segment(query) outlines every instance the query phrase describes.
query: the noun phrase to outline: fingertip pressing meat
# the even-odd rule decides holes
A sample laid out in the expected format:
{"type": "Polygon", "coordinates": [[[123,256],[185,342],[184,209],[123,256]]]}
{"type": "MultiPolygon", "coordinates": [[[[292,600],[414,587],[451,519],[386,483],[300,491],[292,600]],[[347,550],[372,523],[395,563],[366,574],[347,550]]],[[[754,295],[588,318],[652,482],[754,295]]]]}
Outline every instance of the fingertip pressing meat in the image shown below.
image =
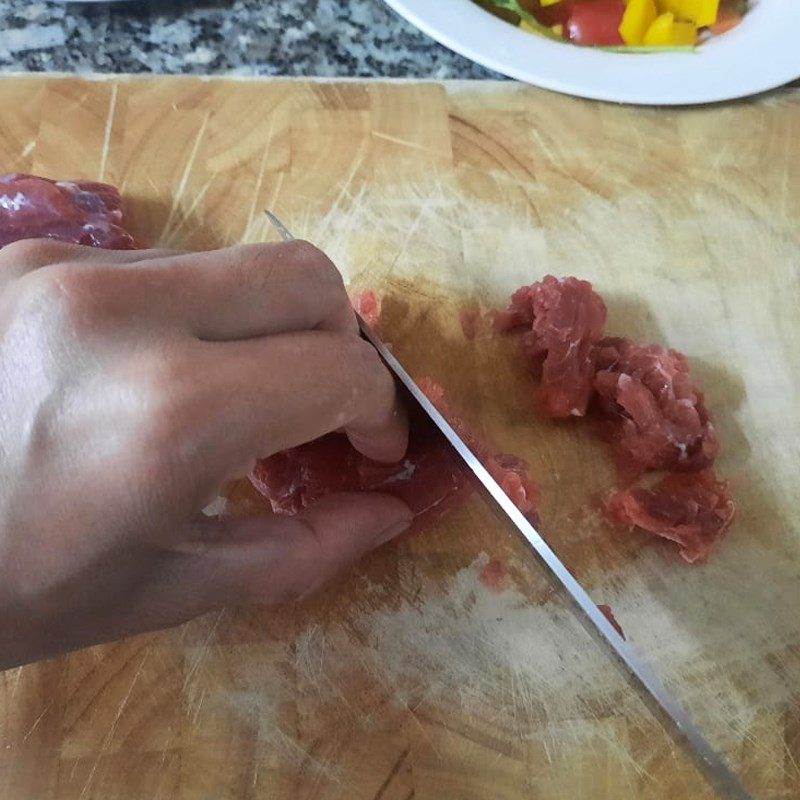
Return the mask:
{"type": "Polygon", "coordinates": [[[358,452],[343,434],[334,433],[258,461],[249,478],[255,488],[268,499],[275,513],[295,514],[326,495],[336,492],[378,491],[398,497],[410,507],[415,516],[414,529],[419,529],[437,520],[456,507],[470,489],[463,467],[431,423],[421,414],[412,415],[408,450],[403,460],[395,464],[384,464],[369,459],[358,452]]]}
{"type": "Polygon", "coordinates": [[[691,471],[707,468],[713,464],[719,451],[719,441],[701,392],[693,385],[687,360],[680,352],[655,345],[641,345],[623,338],[609,338],[600,342],[597,349],[597,370],[594,381],[599,407],[603,415],[614,424],[615,445],[624,469],[635,474],[644,470],[664,469],[691,471]]]}
{"type": "Polygon", "coordinates": [[[56,181],[24,174],[0,175],[0,247],[21,239],[36,238],[48,238],[66,242],[108,249],[128,250],[137,248],[137,242],[126,229],[120,193],[115,187],[101,183],[81,181],[56,181]]]}
{"type": "Polygon", "coordinates": [[[607,500],[607,510],[613,522],[631,528],[638,528],[675,542],[680,546],[680,555],[689,563],[705,562],[714,544],[722,538],[730,526],[735,514],[735,507],[730,495],[728,484],[709,469],[694,473],[670,473],[651,488],[635,487],[615,492],[607,500]]]}
{"type": "Polygon", "coordinates": [[[543,280],[521,288],[513,294],[508,310],[497,313],[494,323],[495,330],[502,332],[524,327],[530,329],[523,335],[522,346],[532,372],[541,376],[539,391],[542,410],[548,417],[563,418],[585,415],[592,396],[595,367],[596,345],[603,335],[607,312],[605,304],[589,282],[572,277],[560,279],[548,275],[543,280]]]}

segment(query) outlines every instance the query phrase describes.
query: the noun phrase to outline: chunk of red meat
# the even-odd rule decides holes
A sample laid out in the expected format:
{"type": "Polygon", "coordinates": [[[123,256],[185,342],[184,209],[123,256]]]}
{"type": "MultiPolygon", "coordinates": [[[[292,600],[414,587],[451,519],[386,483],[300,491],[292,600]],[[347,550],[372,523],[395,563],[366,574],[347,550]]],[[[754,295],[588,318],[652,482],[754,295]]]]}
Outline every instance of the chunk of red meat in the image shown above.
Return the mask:
{"type": "Polygon", "coordinates": [[[432,379],[428,377],[422,377],[417,381],[417,385],[431,402],[440,412],[444,416],[449,418],[450,411],[445,401],[445,392],[443,387],[432,379]]]}
{"type": "Polygon", "coordinates": [[[692,383],[687,360],[681,353],[655,345],[641,345],[626,339],[610,338],[599,343],[597,354],[597,371],[594,382],[602,412],[611,423],[622,464],[631,471],[655,469],[698,470],[712,465],[719,451],[719,442],[702,395],[692,383]]]}
{"type": "Polygon", "coordinates": [[[22,174],[0,175],[0,247],[21,239],[44,238],[109,249],[135,249],[138,245],[126,229],[120,194],[116,188],[102,183],[58,181],[22,174]]]}
{"type": "Polygon", "coordinates": [[[714,544],[722,538],[732,522],[735,512],[735,506],[731,498],[727,482],[718,478],[711,469],[693,473],[671,473],[651,488],[635,487],[615,492],[606,503],[613,522],[632,528],[637,527],[680,544],[680,555],[689,563],[701,562],[705,560],[714,544]]]}
{"type": "Polygon", "coordinates": [[[268,458],[259,461],[251,475],[252,484],[270,500],[273,510],[277,513],[294,514],[328,493],[358,490],[358,470],[360,455],[349,443],[345,435],[332,434],[305,445],[279,452],[268,458]]]}
{"type": "Polygon", "coordinates": [[[361,458],[358,467],[359,489],[384,492],[395,496],[404,501],[411,509],[420,523],[429,524],[441,518],[459,505],[469,487],[468,477],[462,463],[431,423],[416,424],[405,459],[398,464],[388,465],[361,458]]]}
{"type": "Polygon", "coordinates": [[[524,514],[531,514],[537,509],[540,498],[540,491],[537,483],[529,477],[527,473],[528,464],[522,459],[510,454],[501,453],[494,455],[490,454],[482,456],[481,461],[489,473],[520,511],[524,514]]]}
{"type": "MultiPolygon", "coordinates": [[[[332,434],[258,461],[250,477],[252,483],[270,502],[275,513],[294,514],[327,494],[345,491],[378,491],[388,493],[405,501],[416,515],[415,529],[430,524],[458,506],[473,485],[460,458],[434,425],[421,410],[412,408],[409,445],[405,458],[396,464],[384,464],[368,459],[355,450],[344,435],[332,434]]],[[[539,497],[538,486],[528,477],[524,460],[507,454],[492,454],[466,428],[463,422],[454,416],[446,405],[443,388],[427,377],[418,384],[523,513],[534,513],[539,497]]]]}
{"type": "Polygon", "coordinates": [[[403,461],[393,464],[383,464],[364,457],[349,442],[344,434],[330,434],[312,442],[278,453],[258,461],[250,477],[253,484],[270,502],[275,513],[294,514],[324,496],[333,492],[376,491],[388,493],[405,501],[416,515],[418,525],[428,524],[456,506],[469,488],[469,482],[461,462],[432,423],[420,413],[413,415],[408,451],[403,461]]]}
{"type": "Polygon", "coordinates": [[[541,375],[540,398],[544,413],[553,418],[584,416],[592,396],[597,342],[602,338],[607,313],[605,304],[589,282],[570,277],[559,279],[549,275],[541,281],[519,289],[513,295],[508,309],[497,314],[494,327],[501,332],[530,326],[522,338],[523,348],[533,372],[541,375]]]}

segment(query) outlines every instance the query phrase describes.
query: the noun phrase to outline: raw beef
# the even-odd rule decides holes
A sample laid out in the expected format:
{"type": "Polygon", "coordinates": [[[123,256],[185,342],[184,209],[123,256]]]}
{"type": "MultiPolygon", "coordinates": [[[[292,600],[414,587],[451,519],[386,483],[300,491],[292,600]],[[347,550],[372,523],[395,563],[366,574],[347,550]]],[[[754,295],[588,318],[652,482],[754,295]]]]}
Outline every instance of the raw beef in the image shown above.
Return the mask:
{"type": "Polygon", "coordinates": [[[378,491],[393,495],[405,501],[417,517],[415,528],[434,521],[453,508],[471,487],[461,462],[432,423],[420,412],[412,416],[409,446],[405,458],[397,464],[384,464],[370,460],[359,453],[343,434],[330,434],[312,442],[273,455],[258,462],[251,476],[252,484],[269,499],[275,513],[294,514],[325,495],[335,492],[378,491]]]}
{"type": "Polygon", "coordinates": [[[705,561],[712,547],[725,533],[733,520],[735,508],[730,496],[727,482],[718,478],[712,470],[704,470],[696,473],[671,473],[651,488],[635,487],[616,492],[608,499],[608,510],[613,521],[630,528],[637,527],[680,544],[680,555],[689,563],[705,561]]]}
{"type": "Polygon", "coordinates": [[[686,358],[678,352],[655,345],[640,345],[626,339],[610,338],[599,343],[597,354],[597,371],[594,381],[599,407],[605,418],[611,422],[616,445],[622,466],[629,472],[657,469],[692,471],[712,466],[719,450],[719,442],[701,394],[693,384],[686,358]]]}
{"type": "Polygon", "coordinates": [[[454,412],[446,401],[444,390],[440,385],[426,377],[421,379],[418,385],[449,423],[453,429],[475,455],[516,506],[526,515],[532,515],[538,507],[540,496],[539,486],[527,474],[528,464],[522,459],[509,453],[494,453],[493,449],[467,428],[462,419],[454,412]]]}
{"type": "MultiPolygon", "coordinates": [[[[614,444],[622,476],[632,481],[651,469],[674,471],[653,488],[634,487],[617,492],[609,503],[615,523],[638,527],[680,542],[685,560],[692,562],[704,559],[713,543],[721,537],[733,518],[734,506],[725,483],[709,471],[719,453],[719,441],[701,392],[693,383],[687,360],[681,353],[658,345],[643,345],[624,338],[602,338],[607,308],[588,282],[571,277],[559,279],[549,276],[514,293],[509,308],[495,315],[495,330],[505,331],[528,327],[522,340],[528,366],[539,376],[543,410],[549,417],[583,416],[589,408],[600,428],[614,444]]],[[[513,495],[513,486],[505,489],[513,495]]]]}
{"type": "MultiPolygon", "coordinates": [[[[355,450],[344,435],[333,434],[259,461],[251,475],[252,484],[268,499],[276,513],[294,514],[326,494],[344,491],[382,491],[404,500],[416,515],[415,530],[439,519],[458,505],[474,485],[466,467],[439,431],[421,410],[411,407],[409,448],[404,459],[397,464],[383,464],[368,459],[355,450]]],[[[525,461],[507,454],[492,454],[467,430],[465,425],[447,406],[441,386],[426,377],[418,384],[482,462],[520,510],[527,514],[535,512],[539,497],[538,487],[527,475],[525,461]]]]}
{"type": "Polygon", "coordinates": [[[116,188],[105,184],[90,182],[55,181],[23,174],[0,175],[0,247],[21,239],[45,238],[109,249],[136,249],[136,242],[126,229],[120,194],[116,188]]]}
{"type": "Polygon", "coordinates": [[[523,514],[532,515],[537,509],[540,498],[540,491],[538,485],[527,474],[528,464],[522,459],[511,454],[502,453],[498,454],[483,453],[479,456],[484,466],[500,487],[523,514]]]}
{"type": "Polygon", "coordinates": [[[495,330],[508,331],[522,327],[531,328],[523,334],[522,345],[532,371],[541,375],[540,398],[543,411],[549,417],[560,418],[585,415],[592,395],[595,369],[596,344],[602,337],[607,313],[605,304],[589,282],[572,277],[559,279],[549,275],[541,281],[521,288],[514,293],[508,310],[497,313],[495,320],[495,330]]]}

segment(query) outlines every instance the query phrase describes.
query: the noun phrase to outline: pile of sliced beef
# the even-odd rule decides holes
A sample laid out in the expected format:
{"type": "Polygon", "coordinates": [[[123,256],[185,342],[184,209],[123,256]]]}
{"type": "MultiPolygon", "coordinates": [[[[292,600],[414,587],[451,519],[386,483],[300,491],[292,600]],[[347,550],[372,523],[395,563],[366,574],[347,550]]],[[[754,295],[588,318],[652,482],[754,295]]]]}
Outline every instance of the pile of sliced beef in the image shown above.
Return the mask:
{"type": "Polygon", "coordinates": [[[643,344],[625,338],[604,336],[606,305],[589,282],[571,277],[560,279],[550,276],[514,292],[508,309],[495,315],[495,327],[499,332],[522,330],[521,343],[526,362],[538,380],[536,389],[542,414],[554,418],[589,416],[596,421],[612,443],[622,476],[630,484],[608,497],[609,516],[618,524],[642,529],[679,543],[681,556],[692,563],[704,560],[731,523],[735,509],[726,483],[711,470],[719,451],[719,441],[702,394],[691,377],[688,361],[683,354],[656,344],[643,344]],[[661,472],[661,480],[649,484],[646,473],[661,472]]]}

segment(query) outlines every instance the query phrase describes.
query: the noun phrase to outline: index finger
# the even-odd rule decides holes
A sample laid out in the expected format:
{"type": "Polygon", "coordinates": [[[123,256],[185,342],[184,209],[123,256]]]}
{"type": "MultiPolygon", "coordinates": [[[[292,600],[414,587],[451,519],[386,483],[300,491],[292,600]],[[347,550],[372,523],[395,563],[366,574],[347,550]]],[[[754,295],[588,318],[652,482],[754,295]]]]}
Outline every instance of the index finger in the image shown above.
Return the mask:
{"type": "Polygon", "coordinates": [[[248,474],[257,459],[308,442],[335,431],[344,430],[353,446],[367,457],[384,462],[400,461],[405,453],[408,437],[408,421],[398,398],[394,379],[370,344],[353,335],[323,331],[307,331],[236,342],[199,342],[189,345],[170,367],[163,415],[152,409],[159,428],[154,432],[160,451],[178,454],[182,461],[169,471],[182,485],[174,495],[187,498],[208,497],[225,481],[248,474]]]}
{"type": "Polygon", "coordinates": [[[216,420],[233,444],[238,429],[242,445],[255,457],[262,457],[315,439],[327,433],[343,429],[354,447],[370,458],[391,463],[402,458],[407,445],[408,425],[393,378],[373,347],[363,339],[324,331],[308,331],[245,342],[207,344],[207,367],[212,377],[208,391],[223,399],[216,420]]]}
{"type": "MultiPolygon", "coordinates": [[[[182,328],[191,335],[206,341],[242,340],[295,331],[315,329],[357,333],[356,319],[349,301],[341,274],[326,255],[308,242],[294,240],[290,242],[238,246],[212,251],[186,254],[148,262],[141,271],[129,269],[126,294],[137,307],[145,310],[150,319],[182,328]]],[[[125,280],[120,270],[108,271],[108,282],[125,280]]]]}

